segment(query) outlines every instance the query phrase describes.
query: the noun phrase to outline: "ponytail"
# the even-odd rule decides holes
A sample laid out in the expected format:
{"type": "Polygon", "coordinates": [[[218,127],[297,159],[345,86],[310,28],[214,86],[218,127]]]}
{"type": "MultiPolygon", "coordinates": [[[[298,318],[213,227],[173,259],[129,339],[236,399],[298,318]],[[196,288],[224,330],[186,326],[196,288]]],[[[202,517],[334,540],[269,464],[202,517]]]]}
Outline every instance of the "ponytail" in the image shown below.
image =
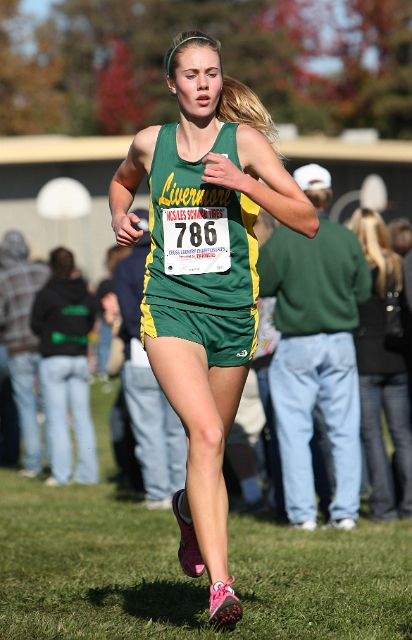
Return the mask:
{"type": "Polygon", "coordinates": [[[225,122],[232,122],[249,125],[264,135],[277,152],[277,145],[279,141],[279,136],[277,128],[272,118],[255,93],[248,87],[239,81],[232,78],[224,74],[221,96],[217,109],[217,116],[220,121],[225,122]]]}

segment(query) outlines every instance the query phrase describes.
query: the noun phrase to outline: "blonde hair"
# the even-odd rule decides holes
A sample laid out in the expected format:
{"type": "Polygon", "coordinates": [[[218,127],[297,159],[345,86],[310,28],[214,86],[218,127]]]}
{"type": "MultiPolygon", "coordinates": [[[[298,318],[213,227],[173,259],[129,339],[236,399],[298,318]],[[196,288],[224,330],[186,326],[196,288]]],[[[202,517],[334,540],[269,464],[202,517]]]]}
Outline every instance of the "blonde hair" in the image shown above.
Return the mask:
{"type": "Polygon", "coordinates": [[[333,197],[333,193],[331,187],[326,189],[312,189],[305,191],[305,194],[310,201],[317,210],[322,210],[326,209],[329,205],[333,197]]]}
{"type": "Polygon", "coordinates": [[[365,256],[371,268],[377,266],[379,271],[378,284],[379,294],[381,298],[385,297],[387,290],[389,277],[394,280],[394,286],[396,291],[400,291],[402,287],[402,261],[399,255],[392,251],[389,237],[385,223],[379,213],[369,208],[358,208],[354,212],[347,225],[358,237],[362,247],[365,256]]]}
{"type": "Polygon", "coordinates": [[[256,94],[250,88],[239,81],[224,74],[221,97],[217,107],[217,116],[220,121],[225,122],[233,122],[249,125],[263,134],[279,155],[279,153],[276,147],[279,141],[279,136],[277,128],[272,118],[256,94]]]}
{"type": "Polygon", "coordinates": [[[108,270],[110,274],[113,274],[115,268],[118,263],[125,258],[131,253],[132,249],[131,247],[126,247],[122,246],[114,245],[107,250],[106,257],[106,265],[108,270]]]}
{"type": "Polygon", "coordinates": [[[276,125],[258,97],[251,89],[239,81],[223,74],[223,68],[221,54],[221,43],[209,35],[197,30],[182,32],[175,37],[165,56],[164,63],[167,75],[174,79],[180,55],[191,46],[209,47],[218,54],[223,80],[221,95],[216,112],[217,118],[223,122],[233,122],[241,124],[247,124],[262,133],[280,156],[277,147],[279,136],[276,125]]]}

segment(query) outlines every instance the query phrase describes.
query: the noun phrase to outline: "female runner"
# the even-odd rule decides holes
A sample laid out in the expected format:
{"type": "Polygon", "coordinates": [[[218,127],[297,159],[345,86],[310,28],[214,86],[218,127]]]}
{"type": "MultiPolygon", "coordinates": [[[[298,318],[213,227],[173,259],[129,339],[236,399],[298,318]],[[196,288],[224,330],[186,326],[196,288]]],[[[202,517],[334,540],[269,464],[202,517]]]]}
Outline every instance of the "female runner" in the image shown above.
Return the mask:
{"type": "Polygon", "coordinates": [[[148,127],[136,135],[126,158],[114,176],[110,188],[112,223],[118,245],[131,246],[144,232],[136,230],[137,216],[128,212],[141,179],[148,173],[151,198],[149,224],[153,244],[146,264],[145,295],[142,305],[142,339],[153,370],[167,398],[181,419],[187,435],[188,451],[186,487],[173,496],[173,509],[181,530],[181,540],[178,555],[183,571],[191,577],[198,577],[207,570],[210,581],[210,625],[233,629],[242,616],[242,607],[231,586],[234,580],[228,571],[228,500],[222,468],[225,443],[235,416],[256,343],[258,279],[256,271],[257,244],[252,227],[261,206],[286,225],[310,238],[315,236],[319,225],[314,209],[296,183],[283,167],[271,145],[276,135],[275,125],[258,99],[248,88],[223,74],[219,42],[200,31],[187,31],[177,35],[165,56],[166,79],[169,90],[178,99],[179,123],[148,127]]]}

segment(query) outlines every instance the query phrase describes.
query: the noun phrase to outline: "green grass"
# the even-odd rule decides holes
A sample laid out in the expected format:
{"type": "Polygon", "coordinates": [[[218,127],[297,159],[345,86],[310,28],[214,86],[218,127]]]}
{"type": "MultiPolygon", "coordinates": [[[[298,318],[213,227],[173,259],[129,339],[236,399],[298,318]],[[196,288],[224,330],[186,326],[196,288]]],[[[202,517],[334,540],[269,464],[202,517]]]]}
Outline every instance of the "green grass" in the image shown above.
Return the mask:
{"type": "MultiPolygon", "coordinates": [[[[207,627],[208,584],[205,577],[193,582],[181,572],[176,556],[179,534],[171,512],[148,512],[136,495],[118,491],[115,484],[106,480],[114,472],[107,419],[115,389],[106,394],[102,383],[92,385],[93,411],[98,434],[102,481],[98,486],[45,487],[41,481],[20,478],[12,471],[0,470],[0,640],[103,639],[137,640],[149,638],[186,639],[222,637],[207,627]]],[[[237,579],[236,588],[244,603],[245,617],[232,637],[248,639],[412,639],[412,523],[404,521],[374,524],[361,517],[357,530],[353,532],[319,530],[313,533],[291,530],[268,519],[230,515],[229,521],[230,537],[230,566],[237,579]]]]}

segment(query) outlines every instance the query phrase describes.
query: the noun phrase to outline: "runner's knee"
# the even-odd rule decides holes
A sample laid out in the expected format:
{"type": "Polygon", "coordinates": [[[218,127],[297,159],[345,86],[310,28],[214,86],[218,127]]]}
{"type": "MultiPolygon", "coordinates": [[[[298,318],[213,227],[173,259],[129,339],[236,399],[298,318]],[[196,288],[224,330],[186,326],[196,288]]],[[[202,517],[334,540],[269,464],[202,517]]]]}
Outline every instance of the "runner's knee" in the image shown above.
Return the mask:
{"type": "Polygon", "coordinates": [[[208,425],[208,426],[198,428],[190,435],[190,448],[194,449],[206,455],[209,453],[222,453],[224,449],[224,443],[225,445],[223,430],[221,427],[208,425]]]}

